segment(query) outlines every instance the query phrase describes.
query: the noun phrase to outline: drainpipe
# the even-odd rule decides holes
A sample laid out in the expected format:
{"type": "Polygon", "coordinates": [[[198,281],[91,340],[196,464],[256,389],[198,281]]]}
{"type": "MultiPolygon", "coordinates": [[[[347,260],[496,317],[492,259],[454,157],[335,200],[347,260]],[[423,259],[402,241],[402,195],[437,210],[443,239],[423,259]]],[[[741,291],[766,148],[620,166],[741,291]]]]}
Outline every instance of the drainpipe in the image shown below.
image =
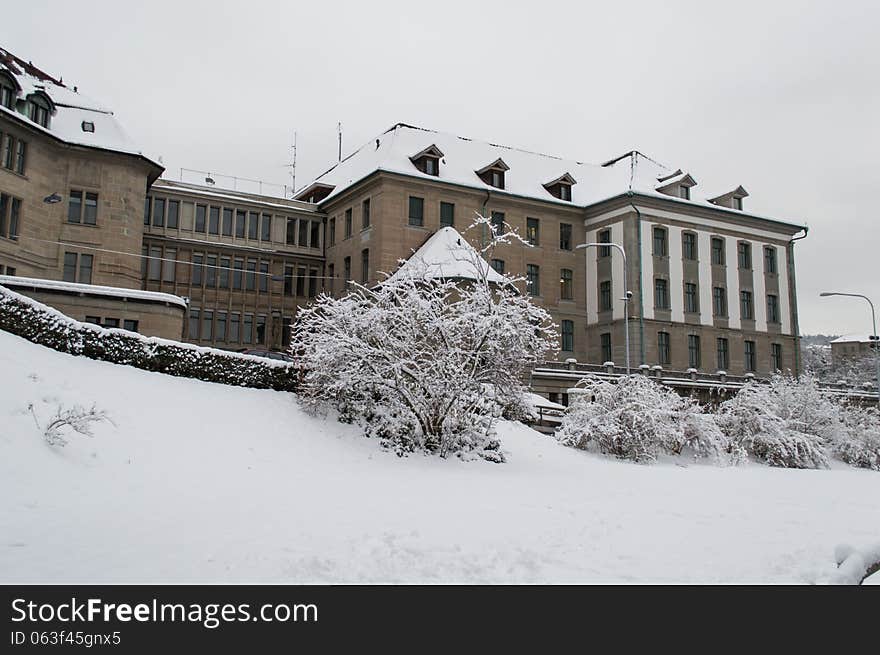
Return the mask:
{"type": "MultiPolygon", "coordinates": [[[[637,247],[638,247],[638,281],[639,303],[639,340],[640,364],[645,364],[644,328],[643,309],[642,255],[642,251],[641,212],[630,199],[630,205],[636,213],[637,247]]],[[[630,190],[627,195],[632,199],[634,193],[630,190]]],[[[629,326],[625,327],[628,331],[629,326]]]]}
{"type": "Polygon", "coordinates": [[[799,322],[796,293],[794,257],[794,242],[806,238],[808,234],[809,228],[805,226],[803,229],[804,234],[801,236],[794,237],[788,241],[787,250],[788,283],[789,287],[790,309],[792,313],[792,331],[795,337],[795,346],[794,350],[795,364],[795,376],[800,376],[801,370],[800,337],[799,322]]]}

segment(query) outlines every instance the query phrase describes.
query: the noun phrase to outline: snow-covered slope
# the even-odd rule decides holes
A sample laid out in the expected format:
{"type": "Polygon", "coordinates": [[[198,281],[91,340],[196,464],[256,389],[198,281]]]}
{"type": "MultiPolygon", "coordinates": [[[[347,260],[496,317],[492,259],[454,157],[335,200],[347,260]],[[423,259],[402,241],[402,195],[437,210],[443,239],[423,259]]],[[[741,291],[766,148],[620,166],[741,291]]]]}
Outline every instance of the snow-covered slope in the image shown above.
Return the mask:
{"type": "Polygon", "coordinates": [[[501,425],[509,463],[445,461],[417,456],[398,460],[348,426],[303,415],[289,394],[229,387],[172,377],[56,353],[0,331],[0,582],[178,582],[201,581],[311,582],[727,582],[807,582],[834,578],[834,546],[876,543],[880,529],[880,474],[862,470],[796,471],[754,466],[724,469],[705,466],[641,466],[611,461],[558,446],[550,439],[515,423],[501,425]],[[42,423],[57,407],[95,403],[109,412],[117,426],[98,425],[94,439],[74,435],[64,449],[46,446],[27,407],[32,402],[42,423]]]}

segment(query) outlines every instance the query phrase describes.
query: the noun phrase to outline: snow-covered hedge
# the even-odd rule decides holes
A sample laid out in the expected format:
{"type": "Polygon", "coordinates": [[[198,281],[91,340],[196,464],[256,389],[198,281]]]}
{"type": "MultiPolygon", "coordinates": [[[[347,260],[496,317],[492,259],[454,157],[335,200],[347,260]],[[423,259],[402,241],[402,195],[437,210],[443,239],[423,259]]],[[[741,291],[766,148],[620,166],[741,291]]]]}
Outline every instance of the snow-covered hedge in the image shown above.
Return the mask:
{"type": "Polygon", "coordinates": [[[62,352],[173,375],[238,386],[294,391],[297,381],[297,368],[292,364],[152,337],[147,337],[128,331],[78,322],[52,308],[0,286],[0,328],[30,341],[62,352]]]}

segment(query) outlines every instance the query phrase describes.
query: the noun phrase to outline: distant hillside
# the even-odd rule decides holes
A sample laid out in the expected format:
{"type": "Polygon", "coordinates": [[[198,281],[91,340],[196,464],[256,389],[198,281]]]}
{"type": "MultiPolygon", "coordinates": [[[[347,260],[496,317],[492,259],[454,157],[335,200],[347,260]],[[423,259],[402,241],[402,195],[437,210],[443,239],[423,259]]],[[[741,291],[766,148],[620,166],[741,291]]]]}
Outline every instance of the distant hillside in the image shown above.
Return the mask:
{"type": "Polygon", "coordinates": [[[801,343],[803,347],[814,345],[828,345],[833,340],[839,337],[841,335],[834,335],[817,334],[813,335],[801,335],[801,343]]]}

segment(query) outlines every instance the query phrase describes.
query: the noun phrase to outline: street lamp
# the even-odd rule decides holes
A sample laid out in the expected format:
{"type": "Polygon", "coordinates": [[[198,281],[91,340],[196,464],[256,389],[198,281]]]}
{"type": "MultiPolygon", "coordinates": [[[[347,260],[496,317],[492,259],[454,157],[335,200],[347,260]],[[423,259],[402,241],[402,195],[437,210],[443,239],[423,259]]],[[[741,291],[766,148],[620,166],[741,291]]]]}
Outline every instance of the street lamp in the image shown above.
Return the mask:
{"type": "Polygon", "coordinates": [[[877,332],[877,326],[875,310],[873,303],[867,296],[860,294],[837,292],[821,292],[819,297],[840,296],[844,296],[861,298],[867,301],[871,308],[873,333],[869,337],[875,352],[876,372],[876,388],[878,395],[878,405],[880,405],[880,337],[877,332]]]}
{"type": "Polygon", "coordinates": [[[626,358],[626,374],[630,375],[630,346],[628,316],[628,309],[629,301],[633,294],[628,288],[627,280],[628,274],[625,251],[622,245],[610,242],[603,242],[599,243],[588,243],[576,245],[576,249],[584,249],[592,247],[612,247],[619,250],[623,259],[624,275],[624,285],[625,289],[624,296],[621,300],[624,302],[625,344],[626,358]]]}

